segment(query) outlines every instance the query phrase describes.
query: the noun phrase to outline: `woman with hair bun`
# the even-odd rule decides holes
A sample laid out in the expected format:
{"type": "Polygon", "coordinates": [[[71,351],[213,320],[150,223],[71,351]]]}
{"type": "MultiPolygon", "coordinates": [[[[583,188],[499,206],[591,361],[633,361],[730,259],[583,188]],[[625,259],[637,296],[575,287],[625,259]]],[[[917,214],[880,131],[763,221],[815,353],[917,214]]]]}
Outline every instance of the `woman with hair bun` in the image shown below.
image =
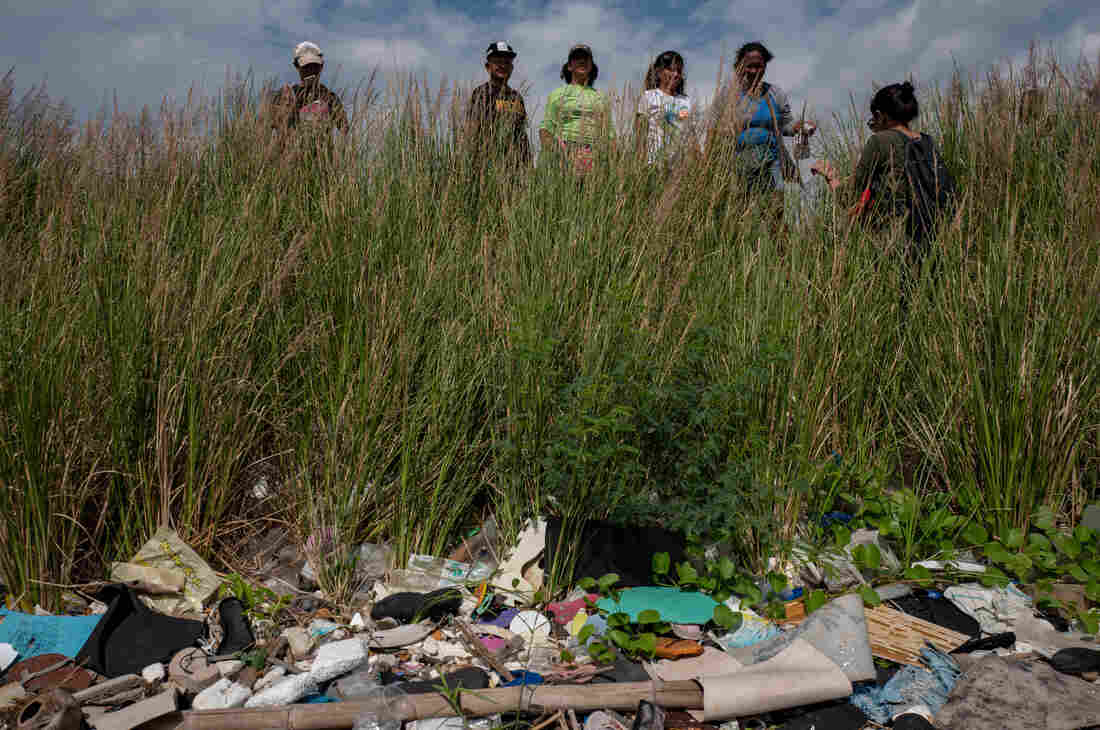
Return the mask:
{"type": "MultiPolygon", "coordinates": [[[[919,104],[912,84],[907,81],[889,85],[879,90],[871,99],[868,126],[873,133],[864,146],[852,178],[852,194],[859,199],[850,212],[853,218],[864,218],[873,214],[872,224],[881,224],[888,217],[904,219],[908,236],[920,245],[932,236],[936,217],[950,204],[955,191],[955,182],[943,162],[942,155],[931,137],[912,130],[909,125],[919,115],[919,104]]],[[[842,181],[828,162],[821,159],[810,168],[814,173],[823,175],[834,191],[842,186],[842,181]]]]}
{"type": "Polygon", "coordinates": [[[647,164],[652,164],[663,158],[670,158],[683,154],[693,135],[690,128],[694,113],[692,99],[684,93],[686,80],[683,57],[677,51],[669,50],[658,55],[647,71],[645,82],[645,92],[639,101],[636,119],[636,132],[639,148],[645,151],[647,164]]]}

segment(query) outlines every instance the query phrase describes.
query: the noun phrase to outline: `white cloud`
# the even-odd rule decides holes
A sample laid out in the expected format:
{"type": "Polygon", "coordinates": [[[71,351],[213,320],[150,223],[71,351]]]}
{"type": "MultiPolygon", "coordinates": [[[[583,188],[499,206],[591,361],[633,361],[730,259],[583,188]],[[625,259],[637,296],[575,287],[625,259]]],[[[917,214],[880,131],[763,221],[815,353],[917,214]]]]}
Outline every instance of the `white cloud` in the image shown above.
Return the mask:
{"type": "Polygon", "coordinates": [[[571,44],[583,41],[593,46],[604,90],[639,84],[650,61],[658,52],[674,47],[686,56],[690,92],[703,99],[713,95],[720,62],[747,40],[763,40],[777,56],[768,69],[768,79],[788,89],[797,108],[808,101],[811,115],[822,119],[847,108],[850,93],[863,104],[874,82],[885,83],[912,76],[920,85],[944,78],[956,67],[974,69],[1025,56],[1028,42],[1036,38],[1053,44],[1066,62],[1100,55],[1100,8],[1050,0],[795,0],[709,0],[683,4],[674,11],[648,14],[614,0],[499,0],[460,10],[436,0],[346,0],[322,3],[318,0],[39,0],[6,20],[0,32],[0,66],[16,68],[16,82],[23,88],[48,76],[52,92],[68,97],[80,112],[92,112],[104,93],[116,89],[124,103],[156,105],[165,94],[181,100],[194,83],[213,91],[224,81],[226,69],[242,72],[253,68],[258,78],[292,78],[290,50],[297,41],[308,39],[321,44],[329,61],[325,76],[353,88],[377,66],[386,74],[398,71],[426,74],[433,84],[444,78],[470,86],[484,79],[482,52],[489,40],[508,39],[519,51],[514,82],[529,89],[528,105],[537,120],[546,96],[557,84],[560,67],[571,44]]]}

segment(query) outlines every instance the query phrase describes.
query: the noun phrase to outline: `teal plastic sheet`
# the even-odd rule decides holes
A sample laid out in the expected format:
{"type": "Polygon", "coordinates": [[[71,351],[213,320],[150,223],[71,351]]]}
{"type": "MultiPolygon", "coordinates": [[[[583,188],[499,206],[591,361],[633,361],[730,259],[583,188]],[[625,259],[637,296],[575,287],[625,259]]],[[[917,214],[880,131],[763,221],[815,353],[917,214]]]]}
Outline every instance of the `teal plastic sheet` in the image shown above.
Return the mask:
{"type": "Polygon", "coordinates": [[[74,658],[83,646],[102,617],[98,615],[80,616],[41,616],[9,611],[0,607],[0,643],[10,643],[18,654],[19,661],[44,654],[59,654],[74,658]]]}
{"type": "Polygon", "coordinates": [[[659,613],[661,621],[679,624],[705,624],[713,619],[714,610],[718,602],[703,593],[682,591],[673,587],[650,587],[628,588],[622,591],[618,603],[609,598],[602,599],[597,603],[598,607],[611,613],[621,612],[629,614],[633,622],[640,612],[653,609],[659,613]]]}

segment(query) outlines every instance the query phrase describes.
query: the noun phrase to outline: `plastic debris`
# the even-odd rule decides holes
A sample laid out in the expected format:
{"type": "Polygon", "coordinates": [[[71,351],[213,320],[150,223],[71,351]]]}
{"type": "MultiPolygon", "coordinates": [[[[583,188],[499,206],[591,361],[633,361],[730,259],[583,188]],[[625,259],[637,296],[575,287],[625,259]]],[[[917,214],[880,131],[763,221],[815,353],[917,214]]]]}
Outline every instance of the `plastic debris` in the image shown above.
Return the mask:
{"type": "Polygon", "coordinates": [[[142,601],[164,613],[176,615],[191,613],[201,615],[203,604],[217,589],[221,582],[217,575],[201,557],[172,530],[161,526],[128,562],[138,566],[163,569],[183,576],[182,596],[142,596],[142,601]]]}
{"type": "Polygon", "coordinates": [[[963,611],[978,620],[982,631],[989,634],[998,634],[1012,631],[1018,616],[1031,613],[1032,599],[1011,583],[1003,587],[985,587],[975,583],[949,587],[943,594],[963,611]]]}
{"type": "Polygon", "coordinates": [[[145,682],[150,684],[164,679],[166,675],[166,668],[163,663],[157,662],[147,666],[142,670],[141,675],[145,682]]]}
{"type": "Polygon", "coordinates": [[[678,588],[647,586],[626,589],[620,592],[618,600],[607,598],[601,599],[597,604],[599,608],[610,613],[621,612],[627,613],[634,621],[642,611],[651,609],[658,611],[662,621],[683,624],[704,624],[712,620],[715,608],[720,604],[708,595],[697,591],[682,591],[678,588]]]}
{"type": "Polygon", "coordinates": [[[834,600],[813,613],[795,629],[748,647],[730,650],[730,654],[743,663],[753,665],[767,660],[778,655],[798,638],[803,639],[839,666],[850,681],[854,682],[872,679],[876,676],[862,598],[850,593],[834,600]]]}
{"type": "Polygon", "coordinates": [[[0,608],[0,640],[12,647],[18,657],[26,659],[44,654],[60,654],[67,657],[75,657],[101,620],[102,616],[37,616],[0,608]]]}
{"type": "Polygon", "coordinates": [[[407,697],[402,689],[393,685],[376,687],[363,695],[361,701],[371,706],[372,710],[361,714],[357,717],[353,725],[353,730],[400,730],[404,716],[407,697]]]}

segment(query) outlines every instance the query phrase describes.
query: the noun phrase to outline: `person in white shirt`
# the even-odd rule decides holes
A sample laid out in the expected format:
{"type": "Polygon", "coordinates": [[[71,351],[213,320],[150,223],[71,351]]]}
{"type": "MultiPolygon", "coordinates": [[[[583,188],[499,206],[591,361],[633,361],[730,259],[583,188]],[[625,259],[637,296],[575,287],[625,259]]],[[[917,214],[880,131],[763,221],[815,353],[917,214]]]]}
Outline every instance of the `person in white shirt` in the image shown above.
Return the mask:
{"type": "Polygon", "coordinates": [[[662,53],[655,59],[648,69],[645,82],[646,91],[639,100],[636,118],[636,135],[640,152],[644,150],[648,164],[653,164],[661,160],[674,160],[697,144],[693,122],[694,114],[692,99],[684,93],[685,84],[684,63],[682,56],[677,51],[669,50],[662,53]]]}

